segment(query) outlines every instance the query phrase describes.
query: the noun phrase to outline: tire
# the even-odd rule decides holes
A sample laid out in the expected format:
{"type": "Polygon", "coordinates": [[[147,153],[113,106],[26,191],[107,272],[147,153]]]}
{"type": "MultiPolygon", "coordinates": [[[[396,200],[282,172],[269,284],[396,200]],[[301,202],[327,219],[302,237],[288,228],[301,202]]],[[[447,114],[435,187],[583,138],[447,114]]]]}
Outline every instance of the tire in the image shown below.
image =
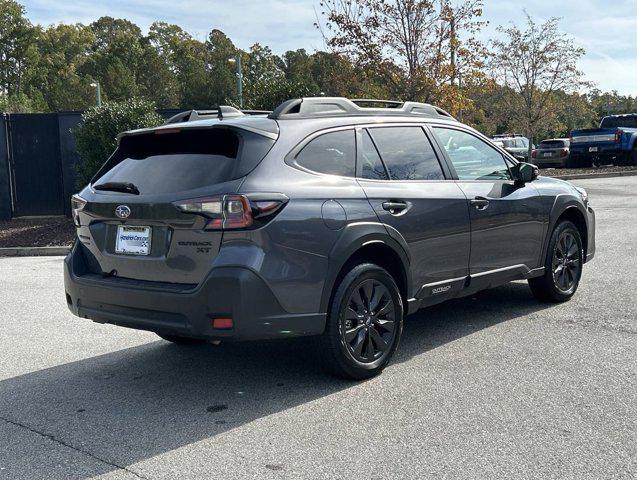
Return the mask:
{"type": "Polygon", "coordinates": [[[543,276],[529,279],[529,285],[534,296],[541,301],[558,303],[568,301],[576,292],[581,278],[583,263],[583,245],[579,231],[571,221],[562,221],[554,229],[551,235],[544,264],[545,270],[543,276]]]}
{"type": "Polygon", "coordinates": [[[632,166],[637,166],[637,147],[635,147],[630,153],[627,160],[627,165],[632,166]]]}
{"type": "Polygon", "coordinates": [[[206,343],[206,341],[201,339],[192,338],[173,335],[156,333],[158,336],[165,340],[178,345],[196,345],[206,343]]]}
{"type": "Polygon", "coordinates": [[[403,303],[397,284],[387,271],[369,262],[353,267],[338,284],[330,304],[325,332],[318,339],[318,349],[324,365],[328,371],[340,377],[353,380],[364,380],[379,374],[388,364],[399,344],[403,328],[403,303]]]}

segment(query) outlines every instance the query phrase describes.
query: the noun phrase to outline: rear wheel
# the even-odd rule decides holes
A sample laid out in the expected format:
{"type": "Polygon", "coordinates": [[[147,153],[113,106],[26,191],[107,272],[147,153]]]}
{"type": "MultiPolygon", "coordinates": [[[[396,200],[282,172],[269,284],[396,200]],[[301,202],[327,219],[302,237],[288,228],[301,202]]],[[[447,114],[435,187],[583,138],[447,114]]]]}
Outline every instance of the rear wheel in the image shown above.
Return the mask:
{"type": "Polygon", "coordinates": [[[399,290],[394,280],[389,273],[377,265],[367,263],[358,265],[345,275],[338,285],[330,306],[325,332],[319,339],[319,349],[325,365],[332,373],[345,378],[359,380],[369,378],[381,372],[389,362],[399,343],[403,327],[403,305],[399,290]]]}
{"type": "Polygon", "coordinates": [[[577,290],[582,273],[583,259],[583,252],[581,236],[575,225],[569,221],[563,221],[556,226],[551,236],[544,265],[545,269],[544,275],[540,277],[529,279],[529,285],[535,297],[542,301],[557,302],[563,302],[569,300],[577,290]]]}
{"type": "Polygon", "coordinates": [[[173,335],[156,333],[158,336],[167,341],[171,342],[175,344],[184,345],[194,345],[206,343],[206,341],[201,339],[192,338],[173,335]]]}

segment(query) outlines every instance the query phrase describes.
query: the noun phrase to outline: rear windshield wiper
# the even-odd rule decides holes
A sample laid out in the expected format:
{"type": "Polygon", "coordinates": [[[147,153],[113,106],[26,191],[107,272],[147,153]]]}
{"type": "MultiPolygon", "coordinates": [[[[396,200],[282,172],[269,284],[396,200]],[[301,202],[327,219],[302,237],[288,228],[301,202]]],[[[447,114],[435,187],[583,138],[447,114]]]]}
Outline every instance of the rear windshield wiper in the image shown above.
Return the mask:
{"type": "Polygon", "coordinates": [[[140,194],[139,190],[133,183],[121,182],[108,182],[101,184],[92,186],[96,190],[109,191],[113,191],[133,194],[138,195],[140,194]]]}

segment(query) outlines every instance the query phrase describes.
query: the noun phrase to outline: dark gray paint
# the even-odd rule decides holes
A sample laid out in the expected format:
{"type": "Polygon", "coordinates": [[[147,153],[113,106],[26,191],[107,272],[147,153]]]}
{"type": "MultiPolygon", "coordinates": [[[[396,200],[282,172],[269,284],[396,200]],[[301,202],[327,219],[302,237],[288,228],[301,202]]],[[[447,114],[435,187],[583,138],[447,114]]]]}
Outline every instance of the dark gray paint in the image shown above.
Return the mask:
{"type": "MultiPolygon", "coordinates": [[[[176,195],[139,196],[92,191],[89,186],[80,193],[89,203],[81,223],[94,223],[79,230],[90,256],[84,267],[93,275],[115,268],[118,276],[142,282],[144,292],[157,282],[172,282],[210,292],[211,275],[220,270],[244,272],[237,284],[245,302],[253,304],[250,288],[256,288],[255,296],[272,295],[275,306],[267,315],[252,311],[252,317],[242,319],[257,325],[270,325],[270,318],[286,319],[280,323],[280,336],[321,330],[338,273],[350,257],[366,245],[377,244],[394,252],[405,274],[409,311],[519,278],[542,275],[543,251],[553,222],[566,208],[577,208],[591,229],[594,224],[593,215],[583,204],[578,192],[568,183],[540,178],[523,186],[509,181],[457,181],[443,152],[434,144],[447,179],[439,181],[374,181],[312,173],[294,165],[293,156],[316,134],[335,128],[354,128],[384,123],[427,125],[429,119],[393,116],[387,119],[380,116],[278,120],[260,119],[257,126],[268,135],[278,131],[278,139],[264,159],[244,179],[176,195]],[[289,199],[283,209],[264,227],[245,231],[204,232],[202,219],[177,212],[170,203],[178,199],[232,192],[264,196],[272,192],[283,193],[289,199]],[[148,258],[112,255],[112,230],[121,222],[154,226],[153,250],[148,258]],[[210,241],[213,248],[205,255],[178,246],[178,241],[210,241]],[[393,214],[382,207],[387,201],[404,201],[410,205],[404,213],[393,214]],[[133,212],[125,222],[114,217],[114,208],[124,202],[133,212]],[[488,209],[478,211],[469,203],[476,196],[483,196],[490,201],[488,209]],[[308,328],[308,318],[317,323],[308,328]],[[296,321],[304,328],[293,328],[296,321]]],[[[205,120],[179,125],[183,128],[214,128],[223,125],[241,129],[243,123],[255,130],[255,119],[234,118],[230,121],[205,120]]],[[[209,315],[212,300],[197,299],[201,311],[190,315],[209,315]]],[[[436,119],[434,123],[462,128],[485,139],[476,132],[455,122],[436,119]]],[[[137,298],[132,293],[123,300],[112,299],[134,307],[137,298]]],[[[72,286],[83,278],[68,274],[68,283],[72,286]]],[[[589,241],[589,253],[594,252],[594,242],[589,241]]],[[[511,165],[516,161],[505,155],[511,165]]],[[[101,318],[94,311],[91,318],[101,318]]]]}

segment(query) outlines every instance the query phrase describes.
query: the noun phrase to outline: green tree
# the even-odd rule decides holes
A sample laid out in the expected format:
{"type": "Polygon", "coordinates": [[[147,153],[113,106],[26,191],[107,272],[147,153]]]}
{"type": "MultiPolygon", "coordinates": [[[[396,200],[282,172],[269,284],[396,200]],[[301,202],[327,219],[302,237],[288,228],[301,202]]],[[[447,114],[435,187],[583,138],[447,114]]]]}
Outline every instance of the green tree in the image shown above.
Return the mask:
{"type": "Polygon", "coordinates": [[[124,131],[140,128],[156,126],[162,122],[161,117],[156,113],[154,104],[145,100],[133,98],[122,102],[108,102],[99,107],[93,107],[84,113],[81,124],[74,131],[77,149],[80,158],[80,162],[76,165],[77,185],[79,189],[87,184],[104,162],[110,157],[117,145],[116,138],[118,134],[124,131]]]}
{"type": "Polygon", "coordinates": [[[285,72],[286,63],[268,48],[257,43],[251,47],[250,51],[245,55],[246,59],[243,63],[244,67],[244,88],[245,104],[247,108],[272,110],[286,99],[314,95],[319,93],[315,84],[301,77],[287,79],[285,72]]]}
{"type": "Polygon", "coordinates": [[[24,7],[13,0],[0,0],[0,93],[16,101],[24,91],[24,86],[28,82],[30,73],[38,58],[36,43],[38,28],[33,26],[25,16],[24,7]]]}
{"type": "Polygon", "coordinates": [[[82,110],[93,104],[95,96],[94,89],[90,85],[92,79],[81,75],[78,71],[87,59],[95,38],[91,30],[87,27],[80,24],[70,25],[61,24],[44,29],[37,38],[37,46],[39,54],[39,59],[34,77],[30,83],[29,90],[32,96],[36,91],[41,94],[47,110],[51,111],[66,110],[82,110]]]}
{"type": "Polygon", "coordinates": [[[94,22],[90,26],[95,38],[90,56],[80,69],[82,73],[100,82],[105,100],[119,101],[140,96],[139,75],[144,50],[142,44],[142,34],[138,26],[125,19],[116,19],[108,16],[100,18],[94,22]]]}
{"type": "Polygon", "coordinates": [[[208,101],[208,106],[214,106],[227,103],[231,100],[238,105],[238,100],[236,88],[235,66],[229,62],[229,59],[235,57],[238,51],[232,42],[222,31],[214,29],[210,32],[206,46],[209,57],[208,63],[209,67],[207,73],[209,98],[208,101]]]}

